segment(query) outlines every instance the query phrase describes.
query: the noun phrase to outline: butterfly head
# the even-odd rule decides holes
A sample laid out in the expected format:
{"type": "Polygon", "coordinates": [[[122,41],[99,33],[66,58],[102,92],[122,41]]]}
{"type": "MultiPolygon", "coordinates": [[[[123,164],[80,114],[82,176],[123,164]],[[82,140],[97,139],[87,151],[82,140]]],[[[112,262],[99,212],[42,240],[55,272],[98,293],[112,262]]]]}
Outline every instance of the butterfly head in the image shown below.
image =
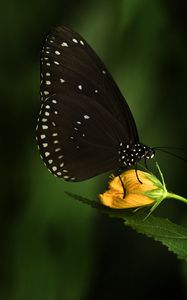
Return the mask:
{"type": "Polygon", "coordinates": [[[146,148],[144,148],[145,151],[145,155],[143,156],[147,159],[152,159],[153,158],[155,154],[155,150],[152,148],[146,146],[142,146],[146,148]]]}
{"type": "Polygon", "coordinates": [[[119,163],[126,167],[129,167],[136,164],[143,158],[150,159],[154,157],[155,151],[155,150],[151,148],[139,143],[137,144],[126,144],[120,143],[120,147],[118,152],[119,154],[119,163]]]}

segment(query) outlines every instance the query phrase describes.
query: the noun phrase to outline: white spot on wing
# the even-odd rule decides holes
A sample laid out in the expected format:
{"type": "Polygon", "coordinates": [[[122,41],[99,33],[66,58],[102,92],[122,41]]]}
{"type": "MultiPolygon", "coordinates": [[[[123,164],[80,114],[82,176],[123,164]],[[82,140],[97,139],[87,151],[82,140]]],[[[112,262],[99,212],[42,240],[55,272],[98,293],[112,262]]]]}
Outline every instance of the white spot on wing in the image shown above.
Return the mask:
{"type": "Polygon", "coordinates": [[[61,45],[63,46],[61,47],[68,47],[68,44],[65,42],[64,41],[61,45]]]}

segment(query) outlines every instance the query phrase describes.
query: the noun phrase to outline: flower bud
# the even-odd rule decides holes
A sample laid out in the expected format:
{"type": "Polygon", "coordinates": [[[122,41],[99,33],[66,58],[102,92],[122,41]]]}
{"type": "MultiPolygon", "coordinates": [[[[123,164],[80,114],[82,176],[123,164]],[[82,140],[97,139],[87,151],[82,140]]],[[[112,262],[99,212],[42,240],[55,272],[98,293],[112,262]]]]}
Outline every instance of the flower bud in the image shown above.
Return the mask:
{"type": "Polygon", "coordinates": [[[109,184],[109,189],[104,193],[99,195],[101,202],[105,205],[111,208],[119,209],[134,208],[150,205],[156,204],[156,202],[160,203],[167,195],[167,192],[164,184],[163,184],[152,174],[138,170],[132,169],[126,171],[120,175],[122,182],[120,180],[119,176],[114,177],[109,184]]]}

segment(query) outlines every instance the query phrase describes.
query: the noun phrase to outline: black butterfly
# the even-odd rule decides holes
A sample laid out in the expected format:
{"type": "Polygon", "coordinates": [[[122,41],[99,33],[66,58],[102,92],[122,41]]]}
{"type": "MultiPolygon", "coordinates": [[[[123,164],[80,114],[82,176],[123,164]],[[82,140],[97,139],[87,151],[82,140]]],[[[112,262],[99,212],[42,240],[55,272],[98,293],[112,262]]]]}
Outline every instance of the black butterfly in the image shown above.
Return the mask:
{"type": "Polygon", "coordinates": [[[148,147],[140,143],[135,122],[128,106],[118,87],[102,62],[93,50],[81,36],[68,28],[62,27],[58,27],[48,34],[42,50],[41,61],[41,107],[37,127],[37,138],[40,154],[49,171],[55,175],[68,181],[81,181],[95,176],[104,172],[116,169],[126,169],[133,165],[137,165],[138,161],[143,158],[148,159],[154,157],[154,149],[148,147]]]}

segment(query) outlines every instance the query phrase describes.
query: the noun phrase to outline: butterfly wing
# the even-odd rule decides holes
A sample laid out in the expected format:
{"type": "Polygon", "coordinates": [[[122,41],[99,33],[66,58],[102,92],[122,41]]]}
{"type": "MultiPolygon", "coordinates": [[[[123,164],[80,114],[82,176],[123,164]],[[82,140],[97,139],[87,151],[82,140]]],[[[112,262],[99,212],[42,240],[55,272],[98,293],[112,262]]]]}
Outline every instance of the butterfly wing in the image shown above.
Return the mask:
{"type": "Polygon", "coordinates": [[[66,180],[70,180],[81,181],[119,166],[118,157],[118,148],[121,141],[128,143],[136,143],[138,140],[138,136],[135,123],[129,108],[117,86],[104,65],[95,53],[81,36],[71,30],[64,27],[58,27],[51,32],[47,37],[42,50],[41,63],[41,95],[42,105],[38,124],[37,135],[40,151],[43,159],[50,171],[66,180]]]}
{"type": "Polygon", "coordinates": [[[118,151],[120,135],[123,129],[121,126],[106,109],[94,102],[87,96],[79,95],[71,93],[67,95],[56,95],[47,99],[42,107],[37,130],[38,143],[42,158],[50,171],[58,177],[62,177],[66,180],[80,181],[97,175],[106,171],[114,169],[118,167],[118,151]]]}
{"type": "MultiPolygon", "coordinates": [[[[129,107],[112,77],[103,63],[97,55],[83,38],[77,33],[66,27],[57,27],[48,35],[42,51],[42,62],[41,73],[43,76],[43,83],[41,86],[41,92],[48,91],[52,94],[58,91],[61,93],[62,85],[59,84],[59,79],[65,80],[70,85],[70,89],[75,89],[80,88],[84,89],[83,93],[89,96],[94,96],[94,93],[100,93],[102,97],[102,105],[113,114],[113,116],[121,122],[124,128],[124,135],[130,137],[131,137],[133,143],[139,140],[135,123],[130,110],[129,107]],[[48,71],[51,71],[53,80],[53,84],[47,86],[45,81],[49,80],[48,71]]],[[[96,97],[94,101],[98,101],[96,97]]]]}

